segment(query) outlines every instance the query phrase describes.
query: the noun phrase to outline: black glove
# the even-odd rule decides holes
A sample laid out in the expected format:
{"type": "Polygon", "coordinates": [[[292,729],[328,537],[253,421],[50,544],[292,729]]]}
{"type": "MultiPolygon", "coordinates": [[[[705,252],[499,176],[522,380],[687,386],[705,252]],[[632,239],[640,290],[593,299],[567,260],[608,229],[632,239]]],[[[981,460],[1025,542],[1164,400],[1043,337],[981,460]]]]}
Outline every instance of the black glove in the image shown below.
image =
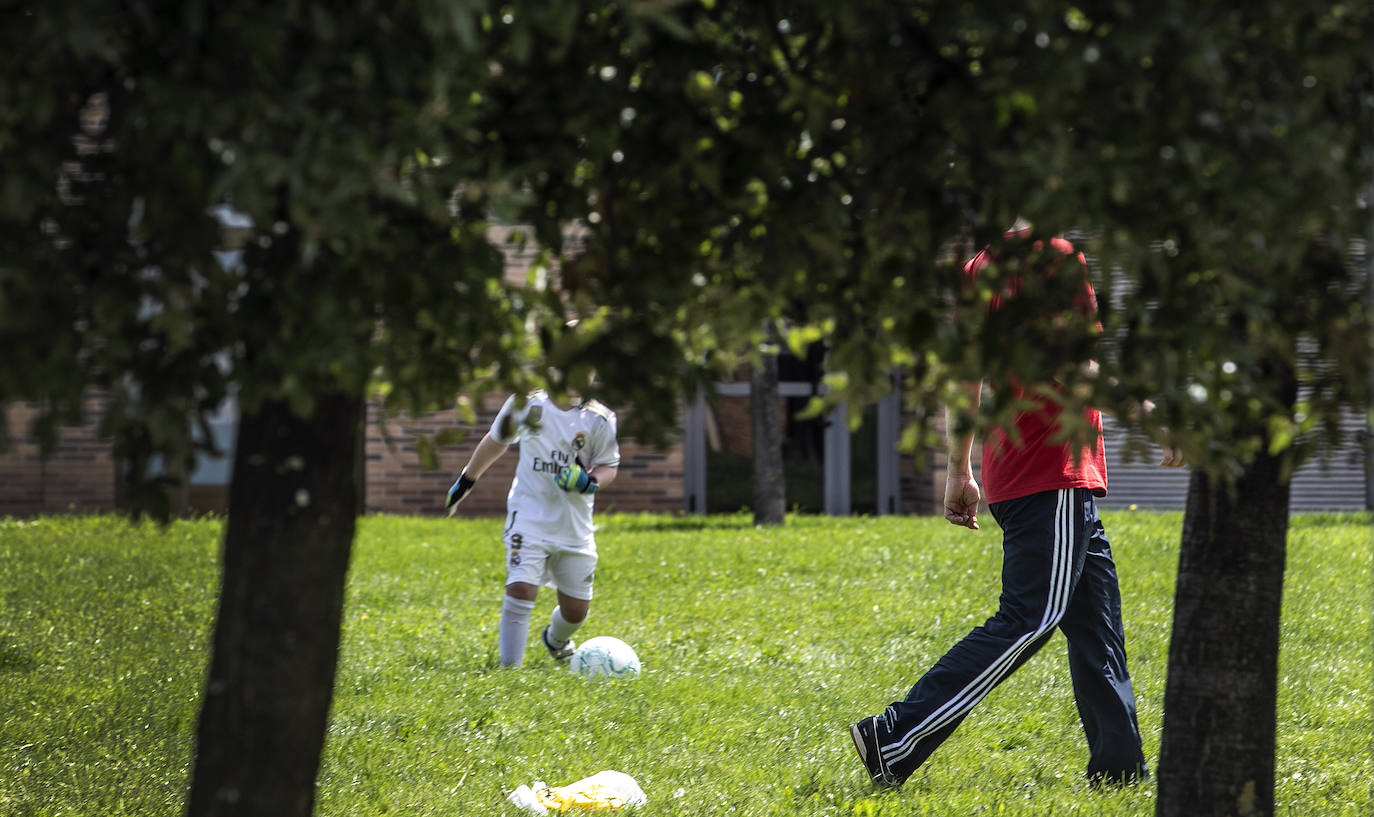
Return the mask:
{"type": "Polygon", "coordinates": [[[476,480],[468,477],[464,470],[458,477],[448,491],[445,506],[449,516],[453,516],[459,504],[475,484],[476,480]]]}

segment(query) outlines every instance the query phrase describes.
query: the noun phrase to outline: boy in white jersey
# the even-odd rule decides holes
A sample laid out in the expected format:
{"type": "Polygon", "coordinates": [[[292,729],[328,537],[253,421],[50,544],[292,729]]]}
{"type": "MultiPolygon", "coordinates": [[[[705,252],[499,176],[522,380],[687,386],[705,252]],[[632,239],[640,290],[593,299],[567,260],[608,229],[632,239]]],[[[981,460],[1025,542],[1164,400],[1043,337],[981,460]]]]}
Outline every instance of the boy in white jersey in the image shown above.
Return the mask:
{"type": "Polygon", "coordinates": [[[594,572],[597,560],[592,516],[595,492],[615,480],[619,464],[616,415],[610,409],[593,399],[563,410],[542,390],[528,394],[520,406],[514,396],[509,397],[448,493],[446,502],[450,515],[482,474],[514,443],[519,443],[519,461],[507,500],[507,517],[503,536],[506,547],[506,583],[499,628],[499,650],[501,666],[519,666],[523,660],[532,612],[540,585],[552,582],[559,599],[541,639],[553,659],[566,662],[576,648],[571,636],[585,621],[593,594],[594,572]]]}

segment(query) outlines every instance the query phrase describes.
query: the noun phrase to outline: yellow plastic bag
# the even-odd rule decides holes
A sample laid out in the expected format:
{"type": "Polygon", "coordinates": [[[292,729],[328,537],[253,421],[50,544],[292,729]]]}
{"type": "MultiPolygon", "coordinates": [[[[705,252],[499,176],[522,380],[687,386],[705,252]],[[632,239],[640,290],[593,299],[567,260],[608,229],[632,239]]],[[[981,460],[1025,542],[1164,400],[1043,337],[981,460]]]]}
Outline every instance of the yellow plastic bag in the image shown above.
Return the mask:
{"type": "Polygon", "coordinates": [[[551,787],[538,780],[532,787],[522,786],[510,795],[512,801],[536,813],[566,812],[574,809],[592,811],[617,811],[630,806],[640,806],[648,801],[641,787],[628,775],[617,771],[607,770],[564,786],[551,787]],[[532,791],[534,798],[527,796],[532,791]]]}

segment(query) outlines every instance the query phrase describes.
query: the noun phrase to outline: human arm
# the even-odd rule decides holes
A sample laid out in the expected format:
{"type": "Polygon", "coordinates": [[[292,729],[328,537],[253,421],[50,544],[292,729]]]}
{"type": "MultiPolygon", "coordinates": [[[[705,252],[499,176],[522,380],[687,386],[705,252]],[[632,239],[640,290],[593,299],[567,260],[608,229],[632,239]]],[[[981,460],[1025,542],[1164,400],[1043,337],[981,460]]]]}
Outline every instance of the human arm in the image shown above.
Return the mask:
{"type": "MultiPolygon", "coordinates": [[[[1160,467],[1182,467],[1185,463],[1182,450],[1169,444],[1167,437],[1167,428],[1159,428],[1156,432],[1156,438],[1163,441],[1159,442],[1161,450],[1161,456],[1160,467]]],[[[1153,402],[1147,399],[1142,401],[1139,411],[1146,417],[1154,411],[1155,407],[1153,402]]]]}
{"type": "MultiPolygon", "coordinates": [[[[1073,395],[1083,400],[1091,397],[1094,382],[1099,377],[1100,367],[1097,359],[1090,359],[1081,364],[1079,370],[1082,381],[1074,386],[1073,395]]],[[[1179,467],[1185,464],[1184,457],[1181,450],[1169,444],[1167,440],[1168,428],[1159,427],[1154,430],[1154,437],[1162,449],[1160,467],[1179,467]]],[[[1147,417],[1155,411],[1155,404],[1147,398],[1129,409],[1129,413],[1132,419],[1147,417]]],[[[1104,408],[1099,411],[1115,418],[1115,412],[1104,408]]],[[[1114,386],[1116,381],[1110,381],[1114,386]]]]}
{"type": "MultiPolygon", "coordinates": [[[[1181,467],[1186,463],[1182,450],[1169,444],[1167,437],[1168,429],[1163,427],[1159,427],[1154,430],[1154,437],[1161,450],[1161,461],[1157,464],[1161,467],[1181,467]]],[[[1132,417],[1148,417],[1155,409],[1155,405],[1150,399],[1143,399],[1138,406],[1131,411],[1132,417]]],[[[1114,416],[1113,412],[1103,409],[1103,413],[1114,416]]],[[[1096,362],[1094,361],[1094,376],[1096,373],[1096,362]]]]}
{"type": "MultiPolygon", "coordinates": [[[[972,473],[971,457],[973,438],[973,433],[958,431],[959,415],[953,407],[947,406],[945,418],[947,434],[947,454],[945,501],[945,517],[950,523],[975,530],[979,529],[976,516],[981,497],[980,489],[972,473]]],[[[967,386],[971,409],[976,411],[979,405],[981,390],[981,382],[967,386]]]]}
{"type": "Polygon", "coordinates": [[[446,507],[450,516],[456,512],[456,508],[486,470],[507,450],[509,446],[494,439],[488,432],[476,446],[467,464],[449,490],[446,497],[446,507]]]}
{"type": "Polygon", "coordinates": [[[475,480],[479,479],[488,468],[508,450],[509,445],[498,441],[488,433],[479,441],[463,471],[475,480]]]}
{"type": "Polygon", "coordinates": [[[618,474],[618,465],[602,465],[594,468],[590,471],[591,478],[597,482],[602,490],[610,485],[616,478],[618,474]]]}

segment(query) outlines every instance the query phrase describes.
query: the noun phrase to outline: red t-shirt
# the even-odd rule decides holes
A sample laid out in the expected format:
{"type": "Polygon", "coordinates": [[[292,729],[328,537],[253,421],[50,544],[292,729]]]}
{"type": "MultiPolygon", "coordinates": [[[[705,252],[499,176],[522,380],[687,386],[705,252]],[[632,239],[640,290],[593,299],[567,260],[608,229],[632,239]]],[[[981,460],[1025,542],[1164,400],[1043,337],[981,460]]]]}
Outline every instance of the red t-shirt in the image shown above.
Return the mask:
{"type": "MultiPolygon", "coordinates": [[[[990,429],[984,439],[981,471],[985,500],[990,503],[1013,499],[1044,491],[1068,488],[1088,488],[1099,497],[1108,493],[1100,411],[1086,408],[1084,415],[1091,427],[1096,429],[1095,443],[1081,446],[1077,458],[1070,442],[1058,442],[1053,439],[1058,430],[1061,408],[1048,398],[1031,395],[1037,407],[1016,413],[1013,420],[1017,432],[1014,437],[1001,428],[990,429]]],[[[1084,314],[1096,313],[1095,295],[1086,271],[1086,261],[1066,239],[1053,238],[1050,245],[1067,256],[1075,256],[1082,274],[1083,287],[1073,307],[1084,314]]],[[[965,265],[965,274],[971,280],[990,262],[988,251],[984,249],[965,265]]],[[[1017,279],[1013,277],[1004,291],[993,298],[990,309],[999,308],[1002,299],[1016,295],[1017,279]]],[[[1017,387],[1014,396],[1018,400],[1028,396],[1022,388],[1017,387]]]]}

